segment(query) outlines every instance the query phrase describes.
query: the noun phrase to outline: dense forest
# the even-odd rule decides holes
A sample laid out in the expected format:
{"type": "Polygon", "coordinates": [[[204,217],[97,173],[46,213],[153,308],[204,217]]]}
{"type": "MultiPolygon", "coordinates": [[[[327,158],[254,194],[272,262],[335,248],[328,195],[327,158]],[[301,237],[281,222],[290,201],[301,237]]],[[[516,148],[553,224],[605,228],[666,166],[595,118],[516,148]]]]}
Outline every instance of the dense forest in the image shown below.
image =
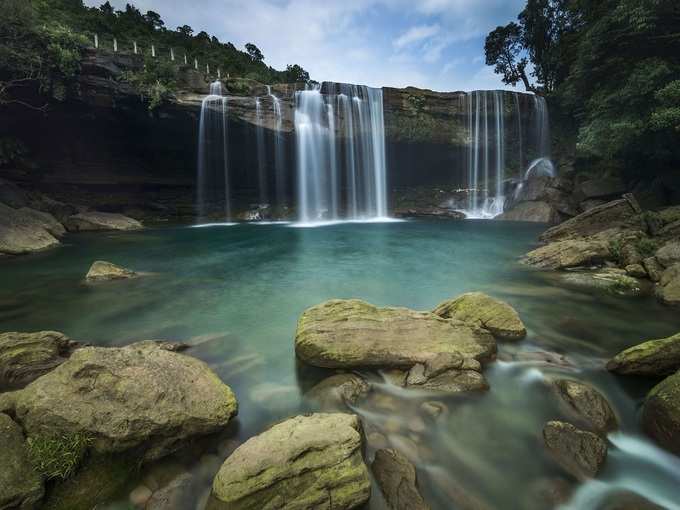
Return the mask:
{"type": "Polygon", "coordinates": [[[622,171],[632,177],[649,174],[658,169],[673,170],[680,168],[680,3],[676,0],[530,0],[515,22],[497,28],[488,35],[485,46],[487,65],[493,65],[506,84],[523,84],[525,88],[547,97],[560,127],[565,127],[575,142],[577,156],[596,163],[590,167],[606,172],[622,171]]]}
{"type": "Polygon", "coordinates": [[[94,45],[95,33],[100,49],[114,52],[114,39],[119,52],[132,54],[136,50],[145,60],[144,71],[126,74],[125,79],[137,87],[153,101],[158,101],[175,90],[177,70],[182,66],[194,66],[196,61],[204,72],[209,65],[215,75],[219,69],[222,74],[246,78],[265,83],[309,81],[309,74],[298,65],[289,65],[285,71],[278,71],[267,65],[263,54],[255,44],[249,42],[243,52],[229,42],[223,42],[203,31],[194,34],[193,28],[185,24],[175,29],[167,27],[159,14],[152,11],[144,13],[129,3],[123,11],[115,11],[108,1],[97,8],[84,7],[82,0],[0,0],[1,19],[0,24],[0,104],[23,103],[25,107],[40,108],[44,106],[22,101],[22,88],[39,86],[42,95],[52,100],[61,100],[66,97],[71,80],[78,71],[82,54],[85,49],[94,45]],[[171,50],[176,60],[170,59],[171,50]]]}

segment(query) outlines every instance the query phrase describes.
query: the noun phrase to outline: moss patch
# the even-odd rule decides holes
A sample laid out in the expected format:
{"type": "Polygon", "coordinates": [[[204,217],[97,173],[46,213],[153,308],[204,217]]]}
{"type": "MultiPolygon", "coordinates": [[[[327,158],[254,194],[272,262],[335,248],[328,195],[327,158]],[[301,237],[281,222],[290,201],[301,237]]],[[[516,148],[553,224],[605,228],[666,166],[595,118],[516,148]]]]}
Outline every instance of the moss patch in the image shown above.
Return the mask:
{"type": "Polygon", "coordinates": [[[59,479],[64,480],[70,478],[77,470],[87,452],[88,448],[92,442],[91,438],[82,434],[73,434],[49,437],[45,436],[28,437],[27,444],[30,458],[36,470],[47,480],[59,479]]]}

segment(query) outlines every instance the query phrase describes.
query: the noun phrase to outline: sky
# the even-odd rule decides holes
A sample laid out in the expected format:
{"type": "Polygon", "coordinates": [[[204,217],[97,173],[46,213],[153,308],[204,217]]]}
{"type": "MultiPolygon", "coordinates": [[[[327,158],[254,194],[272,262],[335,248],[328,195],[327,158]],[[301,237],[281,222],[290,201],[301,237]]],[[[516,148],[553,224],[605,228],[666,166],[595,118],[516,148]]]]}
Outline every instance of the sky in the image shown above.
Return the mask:
{"type": "MultiPolygon", "coordinates": [[[[332,81],[362,84],[377,87],[387,86],[398,87],[412,86],[441,91],[508,88],[484,61],[484,38],[490,30],[516,19],[527,0],[109,0],[116,9],[123,9],[126,3],[132,3],[143,12],[150,10],[159,12],[170,30],[187,23],[197,32],[204,30],[224,42],[229,41],[241,49],[248,41],[256,44],[264,54],[266,63],[277,69],[284,69],[289,64],[300,64],[316,81],[332,81]]],[[[98,6],[105,0],[84,0],[85,5],[98,6]]]]}

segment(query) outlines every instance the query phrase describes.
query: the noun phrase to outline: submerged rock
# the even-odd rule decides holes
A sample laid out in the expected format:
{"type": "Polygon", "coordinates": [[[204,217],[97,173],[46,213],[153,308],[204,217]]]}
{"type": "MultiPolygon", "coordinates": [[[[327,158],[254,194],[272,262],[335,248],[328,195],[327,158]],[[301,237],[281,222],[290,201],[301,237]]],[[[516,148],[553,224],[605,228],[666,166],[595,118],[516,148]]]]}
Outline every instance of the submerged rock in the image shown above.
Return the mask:
{"type": "Polygon", "coordinates": [[[11,332],[0,334],[0,391],[19,389],[55,368],[65,361],[71,351],[77,344],[61,333],[52,331],[41,331],[33,333],[11,332]]]}
{"type": "Polygon", "coordinates": [[[507,340],[518,340],[526,337],[526,329],[518,314],[511,306],[504,302],[480,292],[469,292],[454,299],[443,302],[434,309],[433,313],[445,319],[456,319],[475,324],[487,330],[496,338],[507,340]]]}
{"type": "Polygon", "coordinates": [[[647,396],[643,406],[642,421],[644,430],[663,447],[676,454],[680,455],[680,371],[673,375],[669,376],[651,390],[647,396]]]}
{"type": "Polygon", "coordinates": [[[549,421],[543,429],[543,437],[546,446],[558,464],[567,472],[578,479],[582,480],[595,477],[599,473],[607,455],[607,444],[601,437],[591,432],[581,430],[569,423],[558,421],[549,421]]]}
{"type": "Polygon", "coordinates": [[[421,364],[414,365],[410,370],[405,381],[405,386],[420,389],[448,393],[456,393],[472,391],[483,391],[489,388],[487,381],[481,373],[481,365],[476,360],[451,353],[441,353],[421,364]]]}
{"type": "Polygon", "coordinates": [[[33,508],[36,503],[43,497],[44,491],[42,480],[32,465],[26,443],[20,427],[8,416],[0,413],[0,443],[2,447],[2,465],[0,469],[0,508],[5,509],[15,508],[26,509],[33,508]]]}
{"type": "Polygon", "coordinates": [[[18,255],[48,249],[60,245],[59,241],[46,229],[46,222],[44,218],[37,218],[33,212],[27,213],[26,209],[17,210],[0,203],[0,254],[18,255]]]}
{"type": "Polygon", "coordinates": [[[85,231],[114,230],[121,230],[125,231],[142,229],[143,225],[138,221],[118,213],[110,213],[94,211],[87,211],[75,214],[66,219],[65,225],[68,231],[72,232],[85,231]]]}
{"type": "Polygon", "coordinates": [[[410,367],[418,363],[422,363],[440,353],[452,353],[482,361],[490,360],[496,352],[496,344],[492,335],[482,329],[455,319],[444,319],[430,312],[418,312],[404,308],[380,308],[360,300],[331,300],[307,309],[298,320],[295,342],[296,354],[301,360],[311,365],[330,368],[389,367],[410,367]]]}
{"type": "Polygon", "coordinates": [[[203,362],[188,356],[168,351],[149,341],[120,348],[85,347],[75,351],[69,359],[47,374],[34,381],[25,388],[10,395],[10,404],[17,419],[29,436],[53,435],[79,435],[92,438],[92,448],[98,453],[120,452],[137,447],[144,460],[159,458],[177,449],[188,438],[217,432],[226,426],[237,411],[236,399],[230,389],[203,362]]]}
{"type": "Polygon", "coordinates": [[[138,273],[126,268],[104,261],[95,261],[91,266],[86,276],[86,280],[91,282],[98,281],[105,281],[123,279],[128,279],[137,277],[138,273]]]}
{"type": "Polygon", "coordinates": [[[338,413],[334,414],[314,414],[291,418],[250,439],[234,451],[221,467],[213,482],[212,495],[206,510],[275,509],[280,510],[293,509],[330,508],[341,510],[356,508],[364,504],[370,497],[370,480],[367,468],[362,457],[362,434],[359,419],[354,415],[338,413]]]}
{"type": "Polygon", "coordinates": [[[680,306],[680,263],[676,263],[665,270],[662,274],[656,289],[656,297],[664,304],[672,306],[680,306]]]}
{"type": "Polygon", "coordinates": [[[642,496],[631,491],[622,490],[617,492],[614,494],[607,497],[605,501],[598,506],[596,510],[663,510],[666,508],[653,503],[642,496]]]}
{"type": "Polygon", "coordinates": [[[590,385],[577,381],[564,379],[554,381],[554,385],[558,395],[566,405],[570,412],[580,420],[587,424],[589,428],[598,433],[604,435],[608,432],[615,429],[618,425],[616,416],[610,405],[603,395],[590,385]]]}
{"type": "Polygon", "coordinates": [[[393,449],[382,449],[375,452],[375,460],[370,466],[375,478],[391,510],[430,510],[419,491],[415,466],[399,452],[393,449]]]}
{"type": "Polygon", "coordinates": [[[636,375],[656,377],[669,375],[675,373],[680,367],[680,333],[667,338],[650,340],[626,349],[618,354],[607,363],[607,370],[626,375],[636,375]]]}
{"type": "Polygon", "coordinates": [[[327,410],[338,410],[346,408],[347,404],[354,404],[362,398],[366,396],[370,390],[370,386],[365,379],[357,374],[349,373],[344,374],[337,374],[327,378],[322,381],[305,394],[306,399],[315,403],[320,409],[327,410]]]}
{"type": "Polygon", "coordinates": [[[600,270],[572,271],[561,273],[562,280],[569,284],[580,287],[590,287],[604,290],[610,293],[622,295],[639,295],[642,291],[642,284],[638,279],[628,275],[624,270],[613,268],[605,268],[600,270]]]}

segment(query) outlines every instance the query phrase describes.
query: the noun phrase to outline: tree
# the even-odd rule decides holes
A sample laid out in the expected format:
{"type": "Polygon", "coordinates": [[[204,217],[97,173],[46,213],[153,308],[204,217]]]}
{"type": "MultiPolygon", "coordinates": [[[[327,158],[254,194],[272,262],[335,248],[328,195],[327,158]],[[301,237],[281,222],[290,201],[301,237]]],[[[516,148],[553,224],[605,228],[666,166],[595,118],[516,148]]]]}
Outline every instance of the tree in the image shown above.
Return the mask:
{"type": "Polygon", "coordinates": [[[527,58],[523,56],[524,52],[522,41],[521,29],[518,24],[513,22],[505,26],[499,26],[487,36],[485,43],[486,65],[494,65],[494,71],[498,74],[503,75],[503,83],[515,86],[521,79],[527,91],[535,91],[536,89],[529,81],[526,73],[526,69],[528,62],[527,58]]]}
{"type": "Polygon", "coordinates": [[[188,38],[192,36],[193,32],[193,28],[188,25],[184,25],[177,27],[177,32],[188,38]]]}
{"type": "Polygon", "coordinates": [[[248,54],[254,62],[261,62],[264,60],[264,56],[260,50],[255,44],[251,43],[246,43],[245,47],[248,54]]]}
{"type": "Polygon", "coordinates": [[[288,65],[285,72],[286,74],[286,81],[289,83],[293,83],[302,82],[306,83],[310,81],[310,77],[309,73],[300,66],[296,64],[292,65],[288,65]]]}
{"type": "Polygon", "coordinates": [[[164,27],[164,23],[160,15],[153,11],[148,11],[144,16],[145,21],[155,30],[159,30],[164,27]]]}
{"type": "Polygon", "coordinates": [[[114,14],[114,10],[109,1],[107,1],[99,7],[100,11],[105,15],[103,16],[113,16],[114,14]]]}

